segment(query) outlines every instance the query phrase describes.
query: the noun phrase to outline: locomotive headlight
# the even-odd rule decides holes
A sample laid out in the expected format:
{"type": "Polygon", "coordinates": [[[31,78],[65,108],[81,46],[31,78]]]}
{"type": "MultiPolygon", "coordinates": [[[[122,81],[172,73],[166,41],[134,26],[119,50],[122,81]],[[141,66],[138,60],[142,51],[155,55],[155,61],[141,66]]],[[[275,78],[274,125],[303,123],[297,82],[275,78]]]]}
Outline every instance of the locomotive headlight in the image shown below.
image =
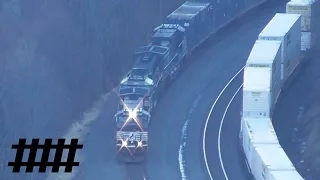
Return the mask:
{"type": "Polygon", "coordinates": [[[127,141],[122,141],[122,147],[127,147],[127,141]]]}
{"type": "Polygon", "coordinates": [[[143,144],[142,141],[138,141],[138,142],[137,146],[140,147],[142,147],[143,144]]]}
{"type": "Polygon", "coordinates": [[[132,118],[136,118],[137,116],[137,110],[133,109],[135,110],[130,111],[132,110],[129,110],[129,118],[131,119],[132,118]]]}

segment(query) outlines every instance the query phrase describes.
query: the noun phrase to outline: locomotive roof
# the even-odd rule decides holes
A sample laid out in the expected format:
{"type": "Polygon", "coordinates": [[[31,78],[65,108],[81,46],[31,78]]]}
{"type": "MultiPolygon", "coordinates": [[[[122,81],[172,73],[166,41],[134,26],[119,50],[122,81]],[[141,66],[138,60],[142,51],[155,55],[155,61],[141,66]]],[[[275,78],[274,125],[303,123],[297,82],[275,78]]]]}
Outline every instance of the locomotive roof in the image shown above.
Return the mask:
{"type": "Polygon", "coordinates": [[[210,5],[210,3],[192,2],[187,1],[178,8],[173,12],[169,15],[168,14],[168,18],[189,19],[190,19],[197,15],[197,14],[210,5]]]}
{"type": "Polygon", "coordinates": [[[133,73],[140,73],[142,74],[137,74],[135,75],[140,75],[142,76],[147,74],[151,72],[156,65],[157,61],[163,57],[168,53],[169,49],[170,48],[159,46],[153,45],[151,46],[143,46],[138,49],[135,54],[136,54],[136,62],[132,70],[133,73]]]}
{"type": "Polygon", "coordinates": [[[151,45],[153,46],[141,46],[135,53],[136,55],[140,54],[147,53],[157,54],[164,55],[168,52],[169,48],[155,45],[151,45]]]}
{"type": "Polygon", "coordinates": [[[154,37],[164,37],[171,38],[177,30],[175,29],[158,29],[153,36],[154,37]]]}

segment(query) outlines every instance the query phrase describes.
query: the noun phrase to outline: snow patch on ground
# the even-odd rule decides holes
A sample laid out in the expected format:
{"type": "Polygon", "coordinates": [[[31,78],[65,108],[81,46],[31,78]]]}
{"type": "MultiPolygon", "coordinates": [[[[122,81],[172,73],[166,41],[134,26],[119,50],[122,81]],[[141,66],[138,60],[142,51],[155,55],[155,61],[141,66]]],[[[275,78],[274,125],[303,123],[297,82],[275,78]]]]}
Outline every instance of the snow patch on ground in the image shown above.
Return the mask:
{"type": "MultiPolygon", "coordinates": [[[[66,139],[66,143],[70,143],[71,139],[75,138],[79,139],[80,144],[84,141],[86,136],[89,132],[89,127],[99,116],[103,105],[107,100],[108,98],[115,89],[112,90],[112,91],[104,95],[95,103],[94,104],[92,108],[83,114],[83,118],[77,122],[73,123],[68,131],[68,132],[62,137],[66,139]]],[[[47,180],[72,180],[75,176],[78,173],[77,168],[73,168],[73,171],[70,173],[65,173],[63,168],[62,167],[58,173],[49,173],[46,179],[47,180]]],[[[78,150],[76,154],[75,161],[80,162],[80,164],[85,160],[84,156],[81,154],[81,150],[78,150]]],[[[66,161],[67,159],[67,152],[64,152],[63,155],[62,161],[66,161]]]]}
{"type": "Polygon", "coordinates": [[[197,97],[194,101],[192,107],[189,111],[187,118],[182,128],[181,133],[181,141],[179,151],[179,166],[182,180],[189,180],[188,174],[186,168],[185,151],[186,146],[187,148],[187,130],[189,122],[190,122],[191,116],[195,110],[201,99],[202,99],[203,95],[199,94],[197,97]]]}

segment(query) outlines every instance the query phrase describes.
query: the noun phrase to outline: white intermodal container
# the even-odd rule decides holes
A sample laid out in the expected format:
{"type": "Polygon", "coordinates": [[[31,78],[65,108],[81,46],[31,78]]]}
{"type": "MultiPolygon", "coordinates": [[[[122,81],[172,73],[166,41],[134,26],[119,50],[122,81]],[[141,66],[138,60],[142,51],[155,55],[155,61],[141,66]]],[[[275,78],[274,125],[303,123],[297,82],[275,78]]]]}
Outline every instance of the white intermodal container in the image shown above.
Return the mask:
{"type": "Polygon", "coordinates": [[[303,31],[310,32],[311,22],[311,9],[312,1],[308,0],[290,0],[286,5],[286,13],[291,14],[301,14],[301,31],[303,31]]]}
{"type": "Polygon", "coordinates": [[[268,68],[245,67],[244,72],[243,96],[242,112],[244,118],[270,118],[271,96],[270,90],[271,78],[271,70],[272,69],[268,68]]]}
{"type": "Polygon", "coordinates": [[[306,51],[306,50],[311,48],[311,32],[301,32],[301,49],[302,51],[306,51]]]}
{"type": "MultiPolygon", "coordinates": [[[[272,178],[272,172],[275,171],[281,171],[296,170],[280,144],[254,144],[254,152],[252,153],[251,164],[251,172],[255,179],[256,180],[271,180],[272,178]]],[[[287,180],[287,178],[283,179],[287,180]]],[[[279,180],[281,179],[276,179],[279,180]]]]}
{"type": "Polygon", "coordinates": [[[246,67],[263,67],[272,68],[275,66],[279,66],[281,63],[280,54],[280,50],[281,42],[277,41],[273,41],[257,40],[253,46],[253,47],[246,62],[246,67]],[[280,57],[278,58],[276,60],[276,57],[280,57]]]}
{"type": "Polygon", "coordinates": [[[317,26],[316,25],[319,20],[318,17],[317,17],[319,13],[318,13],[320,6],[320,1],[318,0],[292,0],[288,2],[286,6],[286,13],[291,14],[301,14],[301,31],[304,32],[311,32],[313,28],[313,26],[317,26]]]}
{"type": "Polygon", "coordinates": [[[303,180],[303,179],[299,173],[295,170],[287,170],[283,171],[271,171],[271,173],[270,180],[303,180]]]}
{"type": "Polygon", "coordinates": [[[257,40],[254,45],[246,63],[246,67],[267,68],[271,69],[271,102],[272,102],[271,106],[271,110],[273,110],[274,105],[280,93],[281,87],[281,42],[279,41],[275,41],[257,40]]]}
{"type": "Polygon", "coordinates": [[[271,121],[270,118],[244,118],[242,121],[242,140],[243,150],[247,161],[250,168],[252,165],[252,158],[254,151],[254,144],[279,144],[279,142],[271,121]]]}
{"type": "Polygon", "coordinates": [[[320,4],[320,0],[314,1],[316,0],[292,0],[287,3],[286,8],[286,13],[291,14],[301,14],[301,29],[302,33],[301,34],[301,50],[304,51],[311,48],[312,44],[312,31],[316,31],[315,26],[319,26],[319,18],[320,4]]]}
{"type": "Polygon", "coordinates": [[[277,13],[262,31],[259,35],[258,40],[276,40],[281,42],[281,79],[283,83],[284,83],[298,65],[300,62],[301,37],[301,14],[293,14],[277,13]]]}

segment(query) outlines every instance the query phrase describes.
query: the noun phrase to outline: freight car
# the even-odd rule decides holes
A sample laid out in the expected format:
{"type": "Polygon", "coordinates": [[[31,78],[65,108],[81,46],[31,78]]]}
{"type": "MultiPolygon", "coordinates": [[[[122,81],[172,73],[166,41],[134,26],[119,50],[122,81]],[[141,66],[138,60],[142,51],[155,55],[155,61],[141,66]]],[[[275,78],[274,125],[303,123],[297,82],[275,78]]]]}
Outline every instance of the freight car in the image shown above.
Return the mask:
{"type": "Polygon", "coordinates": [[[283,85],[291,74],[300,63],[301,57],[301,14],[293,14],[277,13],[262,31],[259,35],[258,40],[270,40],[274,41],[275,40],[281,42],[281,79],[283,85]]]}
{"type": "MultiPolygon", "coordinates": [[[[259,144],[275,144],[279,143],[279,142],[271,121],[270,118],[262,118],[258,120],[256,119],[258,118],[243,118],[241,122],[240,139],[240,146],[243,151],[243,152],[247,155],[245,156],[248,167],[252,166],[253,159],[252,158],[254,151],[253,146],[259,144]]],[[[248,168],[249,172],[251,172],[250,168],[248,168]]]]}
{"type": "Polygon", "coordinates": [[[117,112],[115,115],[115,120],[117,131],[116,142],[117,156],[119,160],[126,162],[138,162],[143,161],[148,148],[148,129],[149,125],[152,121],[152,113],[161,97],[169,85],[174,81],[182,67],[195,49],[201,45],[209,36],[217,31],[246,12],[267,1],[268,0],[242,1],[220,1],[215,2],[199,0],[195,2],[187,1],[166,17],[164,24],[163,24],[153,30],[151,41],[147,46],[143,46],[138,49],[135,54],[135,63],[132,69],[121,82],[118,93],[120,99],[117,112]]]}
{"type": "Polygon", "coordinates": [[[320,1],[318,0],[292,0],[294,1],[289,1],[286,5],[286,13],[289,14],[301,14],[301,50],[302,52],[310,50],[314,46],[316,39],[316,33],[314,32],[318,32],[319,28],[319,23],[316,23],[320,20],[318,18],[320,14],[319,10],[320,8],[320,1]]]}
{"type": "Polygon", "coordinates": [[[252,173],[255,178],[255,180],[284,180],[288,179],[293,180],[303,180],[303,179],[296,170],[292,163],[279,143],[275,144],[255,144],[253,148],[254,154],[253,152],[252,161],[252,173]],[[282,177],[279,177],[279,172],[282,172],[282,177]]]}
{"type": "MultiPolygon", "coordinates": [[[[270,111],[273,103],[272,100],[273,93],[272,88],[272,69],[269,67],[262,67],[264,61],[262,61],[255,67],[245,67],[244,75],[243,98],[243,115],[241,118],[241,127],[239,135],[240,143],[240,147],[245,156],[246,161],[249,171],[256,180],[281,180],[287,177],[297,180],[302,180],[302,178],[296,170],[292,163],[280,145],[271,121],[270,111]]],[[[277,42],[274,42],[266,41],[274,44],[275,47],[273,53],[274,55],[277,50],[277,42]]],[[[247,64],[252,65],[252,61],[247,62],[247,64]]],[[[277,63],[273,61],[270,65],[272,64],[276,65],[277,63]]],[[[273,55],[272,57],[277,57],[273,55]]]]}
{"type": "Polygon", "coordinates": [[[269,118],[270,116],[271,98],[270,88],[271,80],[271,73],[269,68],[249,67],[245,67],[244,72],[243,98],[243,107],[242,105],[243,113],[243,117],[246,118],[269,118]]]}
{"type": "MultiPolygon", "coordinates": [[[[253,47],[246,63],[246,67],[249,67],[257,69],[261,69],[262,71],[266,70],[267,71],[264,77],[271,76],[270,79],[271,82],[270,87],[271,92],[270,105],[270,113],[265,117],[272,117],[273,109],[281,91],[281,82],[282,82],[280,77],[281,71],[280,66],[281,68],[281,42],[277,41],[273,41],[257,40],[253,47]]],[[[244,110],[244,116],[246,116],[249,112],[254,110],[260,108],[259,105],[253,104],[251,109],[244,110]]],[[[264,104],[259,102],[260,98],[256,96],[252,96],[251,99],[255,103],[264,104]]],[[[252,80],[246,79],[246,83],[250,83],[252,80]]],[[[250,101],[248,99],[244,99],[244,105],[246,101],[250,101]]],[[[252,79],[258,79],[253,76],[252,79]]],[[[248,92],[243,92],[246,93],[248,92]]]]}
{"type": "Polygon", "coordinates": [[[277,13],[262,31],[259,35],[257,40],[248,58],[244,73],[243,102],[241,122],[241,127],[239,135],[241,149],[243,150],[249,170],[255,180],[273,180],[286,179],[303,180],[301,176],[296,170],[292,163],[280,145],[273,128],[271,120],[273,111],[279,95],[283,89],[289,78],[296,69],[301,63],[301,35],[301,14],[291,14],[277,13]]]}
{"type": "Polygon", "coordinates": [[[188,54],[190,55],[192,51],[196,49],[204,41],[208,38],[211,33],[213,26],[213,10],[209,3],[188,2],[187,1],[173,12],[166,17],[165,23],[171,23],[178,24],[182,26],[186,29],[186,34],[188,50],[188,54]]]}

